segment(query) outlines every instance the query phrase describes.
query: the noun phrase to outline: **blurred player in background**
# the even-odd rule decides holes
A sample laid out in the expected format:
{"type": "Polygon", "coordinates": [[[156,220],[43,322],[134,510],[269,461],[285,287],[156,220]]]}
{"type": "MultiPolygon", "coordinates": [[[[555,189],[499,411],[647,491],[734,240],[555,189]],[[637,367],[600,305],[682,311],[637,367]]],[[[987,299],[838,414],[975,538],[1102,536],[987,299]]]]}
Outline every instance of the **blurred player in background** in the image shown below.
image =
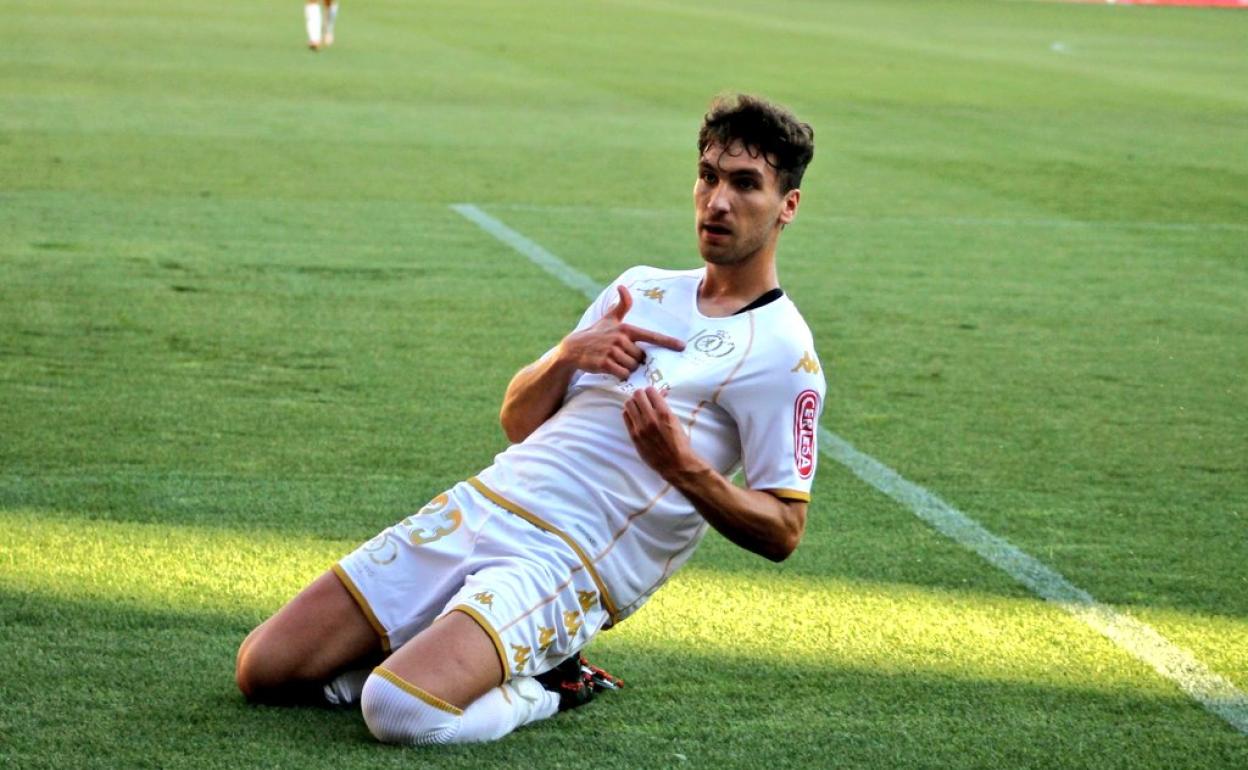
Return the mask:
{"type": "MultiPolygon", "coordinates": [[[[639,265],[624,272],[590,305],[573,331],[510,380],[499,416],[512,445],[477,476],[462,482],[343,558],[243,641],[237,659],[237,684],[249,700],[268,703],[359,703],[369,730],[381,741],[414,744],[484,741],[581,703],[619,681],[587,663],[579,653],[598,632],[628,618],[686,562],[710,527],[744,549],[778,562],[794,551],[803,536],[816,462],[815,441],[826,386],[808,326],[779,285],[774,259],[781,231],[797,215],[802,175],[814,152],[813,131],[784,108],[742,95],[714,103],[699,132],[697,173],[693,196],[701,269],[674,271],[639,265]],[[728,480],[739,468],[745,487],[728,480]]],[[[445,365],[463,365],[465,353],[458,352],[445,365]]]]}
{"type": "Polygon", "coordinates": [[[334,43],[334,27],[339,8],[338,0],[306,0],[305,7],[305,19],[309,50],[317,51],[334,43]]]}

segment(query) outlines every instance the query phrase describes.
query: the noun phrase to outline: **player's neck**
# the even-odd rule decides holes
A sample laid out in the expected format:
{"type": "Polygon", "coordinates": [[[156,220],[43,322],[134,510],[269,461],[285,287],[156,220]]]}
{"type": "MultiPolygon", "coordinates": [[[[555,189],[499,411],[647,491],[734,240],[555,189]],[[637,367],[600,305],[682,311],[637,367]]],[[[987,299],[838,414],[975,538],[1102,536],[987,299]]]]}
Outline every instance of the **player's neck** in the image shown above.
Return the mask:
{"type": "Polygon", "coordinates": [[[773,250],[761,252],[737,264],[729,265],[706,264],[706,272],[698,293],[698,309],[704,315],[710,317],[724,317],[732,315],[748,305],[769,290],[779,287],[773,250]]]}

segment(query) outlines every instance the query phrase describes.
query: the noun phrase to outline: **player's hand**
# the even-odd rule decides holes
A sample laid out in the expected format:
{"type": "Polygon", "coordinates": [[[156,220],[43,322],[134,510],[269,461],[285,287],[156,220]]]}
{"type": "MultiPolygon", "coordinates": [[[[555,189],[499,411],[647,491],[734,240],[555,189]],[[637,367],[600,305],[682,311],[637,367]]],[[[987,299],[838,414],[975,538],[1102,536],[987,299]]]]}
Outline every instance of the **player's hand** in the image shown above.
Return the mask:
{"type": "Polygon", "coordinates": [[[665,397],[652,386],[636,390],[624,405],[623,418],[630,436],[642,460],[662,476],[670,481],[672,477],[689,469],[698,463],[687,435],[679,420],[667,405],[665,397]]]}
{"type": "Polygon", "coordinates": [[[619,300],[601,319],[585,330],[571,334],[563,340],[560,346],[560,355],[577,369],[592,373],[608,374],[624,380],[645,361],[645,354],[638,343],[644,342],[679,351],[685,349],[684,341],[625,323],[623,319],[632,307],[632,299],[627,287],[618,285],[619,300]]]}

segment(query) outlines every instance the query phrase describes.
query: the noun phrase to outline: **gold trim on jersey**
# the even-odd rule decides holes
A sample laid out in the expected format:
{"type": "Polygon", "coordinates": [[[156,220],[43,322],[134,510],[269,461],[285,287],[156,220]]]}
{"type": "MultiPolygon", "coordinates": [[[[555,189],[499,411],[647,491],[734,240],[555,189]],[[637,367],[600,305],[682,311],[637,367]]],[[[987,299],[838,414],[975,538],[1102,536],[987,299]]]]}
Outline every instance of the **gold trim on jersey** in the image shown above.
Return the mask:
{"type": "MultiPolygon", "coordinates": [[[[710,401],[717,404],[720,396],[726,386],[733,380],[748,358],[752,351],[753,344],[756,336],[754,314],[746,314],[749,321],[749,339],[746,345],[746,348],[737,364],[712,395],[710,401]]],[[[692,420],[689,428],[692,429],[692,420]]]]}
{"type": "MultiPolygon", "coordinates": [[[[691,437],[701,411],[709,404],[718,404],[718,400],[725,387],[733,380],[751,354],[756,335],[754,318],[753,314],[747,314],[749,325],[749,338],[741,358],[715,390],[709,399],[701,401],[692,411],[685,432],[691,437]]],[[[629,515],[621,528],[614,533],[610,542],[594,559],[594,563],[601,561],[616,545],[633,524],[636,519],[650,512],[662,497],[674,488],[671,484],[666,484],[645,506],[629,515]]],[[[612,616],[614,621],[614,608],[611,608],[612,616]]]]}
{"type": "Polygon", "coordinates": [[[775,488],[762,490],[780,499],[785,500],[801,502],[810,502],[811,498],[810,493],[792,489],[782,488],[775,488]]]}
{"type": "Polygon", "coordinates": [[[476,622],[487,634],[493,643],[503,668],[502,683],[510,679],[511,669],[509,660],[506,650],[499,634],[480,612],[470,606],[462,604],[457,604],[449,609],[444,615],[454,611],[462,612],[476,622]]]}
{"type": "Polygon", "coordinates": [[[331,570],[347,590],[360,608],[369,623],[378,635],[384,652],[388,654],[392,651],[391,643],[387,632],[358,588],[340,564],[335,563],[331,570]]]}
{"type": "Polygon", "coordinates": [[[470,485],[492,502],[527,521],[540,529],[555,535],[565,542],[575,553],[598,588],[603,604],[613,624],[617,621],[617,609],[603,581],[585,552],[578,543],[563,531],[493,491],[475,476],[466,480],[470,485]]]}
{"type": "Polygon", "coordinates": [[[373,674],[379,676],[432,707],[456,716],[463,716],[463,710],[441,699],[405,680],[382,666],[378,666],[373,670],[373,674]]]}
{"type": "Polygon", "coordinates": [[[662,497],[674,488],[669,484],[665,484],[659,492],[642,508],[634,512],[627,517],[622,527],[614,533],[610,542],[605,548],[594,557],[594,563],[599,562],[611,552],[627,530],[631,527],[634,520],[650,512],[662,497]]]}

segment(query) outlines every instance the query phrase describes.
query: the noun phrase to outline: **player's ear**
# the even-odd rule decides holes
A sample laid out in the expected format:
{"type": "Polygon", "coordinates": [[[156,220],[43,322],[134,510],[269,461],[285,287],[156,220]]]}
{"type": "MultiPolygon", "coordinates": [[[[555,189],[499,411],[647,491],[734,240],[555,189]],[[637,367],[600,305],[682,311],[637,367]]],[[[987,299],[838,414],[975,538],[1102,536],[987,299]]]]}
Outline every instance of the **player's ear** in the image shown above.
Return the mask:
{"type": "Polygon", "coordinates": [[[792,222],[796,215],[801,196],[800,189],[795,188],[787,192],[784,197],[778,220],[781,225],[786,225],[792,222]]]}

